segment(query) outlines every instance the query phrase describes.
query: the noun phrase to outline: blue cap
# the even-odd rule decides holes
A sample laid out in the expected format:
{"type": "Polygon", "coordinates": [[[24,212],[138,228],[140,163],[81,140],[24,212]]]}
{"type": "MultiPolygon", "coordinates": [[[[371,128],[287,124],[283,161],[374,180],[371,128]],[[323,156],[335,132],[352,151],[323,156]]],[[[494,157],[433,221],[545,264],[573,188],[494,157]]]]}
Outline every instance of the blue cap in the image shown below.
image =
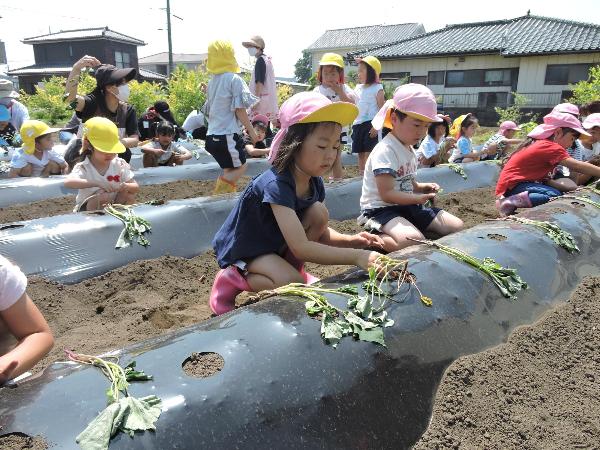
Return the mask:
{"type": "Polygon", "coordinates": [[[11,114],[7,107],[3,105],[0,105],[0,121],[9,121],[11,118],[11,114]]]}

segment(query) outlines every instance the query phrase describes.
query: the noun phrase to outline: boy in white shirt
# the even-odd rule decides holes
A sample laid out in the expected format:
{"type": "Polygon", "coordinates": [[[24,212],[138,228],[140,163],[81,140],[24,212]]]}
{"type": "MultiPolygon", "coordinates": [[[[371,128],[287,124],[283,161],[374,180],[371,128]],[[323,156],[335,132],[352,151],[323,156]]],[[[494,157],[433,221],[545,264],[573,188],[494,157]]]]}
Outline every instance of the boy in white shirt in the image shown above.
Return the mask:
{"type": "Polygon", "coordinates": [[[442,121],[437,115],[436,101],[433,94],[427,87],[417,84],[406,84],[397,89],[392,100],[386,102],[372,122],[373,127],[379,131],[384,126],[392,129],[370,154],[365,169],[360,203],[361,214],[357,221],[368,230],[380,232],[384,243],[384,249],[390,253],[415,243],[406,238],[423,239],[423,231],[431,232],[442,236],[461,230],[464,224],[460,219],[438,208],[423,206],[427,202],[433,199],[440,188],[436,183],[418,183],[415,178],[418,162],[412,146],[416,145],[427,132],[430,123],[442,121]]]}
{"type": "Polygon", "coordinates": [[[23,142],[22,148],[15,151],[11,160],[10,167],[9,177],[13,178],[18,177],[47,177],[51,175],[64,174],[68,173],[68,166],[63,157],[57,153],[52,149],[54,144],[52,134],[61,131],[57,128],[51,128],[43,122],[35,120],[26,120],[23,124],[20,130],[21,138],[23,142]]]}

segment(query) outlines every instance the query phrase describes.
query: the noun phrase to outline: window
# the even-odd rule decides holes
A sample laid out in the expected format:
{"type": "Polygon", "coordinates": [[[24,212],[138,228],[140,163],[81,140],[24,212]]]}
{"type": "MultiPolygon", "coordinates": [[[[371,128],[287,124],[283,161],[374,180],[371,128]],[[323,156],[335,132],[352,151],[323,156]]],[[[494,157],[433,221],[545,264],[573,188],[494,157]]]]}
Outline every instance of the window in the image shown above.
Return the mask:
{"type": "Polygon", "coordinates": [[[156,71],[161,74],[166,75],[167,75],[167,65],[165,64],[160,64],[156,65],[156,71]]]}
{"type": "Polygon", "coordinates": [[[445,80],[445,71],[430,71],[428,72],[427,83],[429,85],[443,85],[445,80]]]}
{"type": "Polygon", "coordinates": [[[589,79],[589,71],[593,64],[589,63],[585,64],[569,64],[547,65],[546,71],[545,82],[546,85],[563,85],[572,84],[589,79]]]}
{"type": "Polygon", "coordinates": [[[419,84],[426,85],[427,81],[427,76],[411,76],[410,78],[410,82],[413,83],[419,84]]]}
{"type": "Polygon", "coordinates": [[[409,78],[410,76],[410,72],[392,72],[388,73],[381,73],[380,75],[380,79],[385,80],[399,80],[405,78],[409,78]]]}
{"type": "Polygon", "coordinates": [[[496,86],[511,86],[513,81],[517,79],[518,75],[518,69],[493,69],[489,70],[482,69],[455,71],[446,71],[445,87],[473,87],[496,86]]]}
{"type": "Polygon", "coordinates": [[[115,65],[117,68],[121,68],[130,67],[130,57],[129,53],[122,52],[118,51],[115,51],[115,65]]]}

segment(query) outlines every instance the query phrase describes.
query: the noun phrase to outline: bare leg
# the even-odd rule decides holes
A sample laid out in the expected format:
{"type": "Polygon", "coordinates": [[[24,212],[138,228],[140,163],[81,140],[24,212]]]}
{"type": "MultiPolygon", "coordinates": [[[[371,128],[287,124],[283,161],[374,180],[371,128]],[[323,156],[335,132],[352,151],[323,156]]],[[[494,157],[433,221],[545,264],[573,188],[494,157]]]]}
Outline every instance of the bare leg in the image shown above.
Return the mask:
{"type": "Polygon", "coordinates": [[[246,279],[253,292],[258,292],[262,290],[270,290],[293,282],[302,283],[303,279],[299,272],[281,257],[275,254],[266,254],[258,257],[252,260],[248,265],[247,269],[248,273],[246,279]]]}
{"type": "Polygon", "coordinates": [[[23,177],[31,177],[33,172],[33,165],[31,164],[27,164],[27,165],[19,170],[19,172],[18,176],[23,177]]]}
{"type": "Polygon", "coordinates": [[[435,218],[428,227],[426,231],[432,231],[438,235],[443,236],[457,232],[463,229],[464,225],[463,221],[459,218],[447,212],[442,210],[437,214],[435,218]]]}
{"type": "Polygon", "coordinates": [[[406,238],[419,239],[424,239],[423,234],[413,225],[409,221],[402,217],[396,217],[384,225],[382,229],[382,235],[380,236],[384,242],[384,250],[388,252],[393,252],[415,244],[415,243],[406,238]]]}
{"type": "Polygon", "coordinates": [[[247,163],[245,163],[239,167],[235,168],[226,168],[224,169],[224,173],[222,177],[228,181],[234,184],[243,176],[246,171],[247,167],[247,163]]]}
{"type": "Polygon", "coordinates": [[[51,175],[54,175],[61,174],[61,166],[57,163],[53,161],[49,161],[47,165],[44,168],[40,176],[41,177],[47,177],[51,175]]]}
{"type": "Polygon", "coordinates": [[[569,192],[574,190],[577,188],[577,184],[569,178],[558,178],[560,179],[546,181],[545,184],[554,188],[562,192],[569,192]]]}
{"type": "Polygon", "coordinates": [[[149,167],[157,167],[158,163],[158,160],[156,155],[151,153],[146,153],[146,151],[143,155],[143,166],[144,168],[149,167]]]}
{"type": "Polygon", "coordinates": [[[370,152],[360,152],[362,153],[358,153],[358,161],[359,173],[361,176],[363,175],[367,160],[370,154],[370,152]]]}
{"type": "Polygon", "coordinates": [[[332,175],[334,179],[335,180],[339,180],[343,179],[344,175],[343,164],[342,166],[341,155],[341,149],[337,152],[337,156],[333,164],[332,169],[332,175]]]}

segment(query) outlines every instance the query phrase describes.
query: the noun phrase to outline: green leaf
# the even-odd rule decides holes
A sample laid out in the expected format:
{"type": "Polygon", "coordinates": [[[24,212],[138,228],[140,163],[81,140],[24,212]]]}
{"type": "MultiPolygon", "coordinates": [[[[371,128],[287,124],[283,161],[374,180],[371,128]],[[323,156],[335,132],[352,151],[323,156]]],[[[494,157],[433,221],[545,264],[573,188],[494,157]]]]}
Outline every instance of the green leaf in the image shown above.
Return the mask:
{"type": "Polygon", "coordinates": [[[349,311],[345,313],[345,317],[347,321],[351,324],[356,325],[361,329],[365,330],[366,329],[370,329],[378,327],[378,324],[365,320],[356,315],[350,311],[349,311]]]}
{"type": "Polygon", "coordinates": [[[108,406],[94,418],[82,432],[76,437],[76,441],[83,450],[104,450],[108,449],[110,439],[117,432],[123,421],[123,417],[126,412],[122,407],[121,402],[115,402],[108,406]]]}
{"type": "Polygon", "coordinates": [[[358,298],[359,299],[354,309],[361,317],[367,319],[371,316],[372,312],[372,302],[370,296],[363,296],[358,298]]]}
{"type": "Polygon", "coordinates": [[[363,341],[376,343],[385,347],[384,337],[384,333],[381,327],[371,329],[367,330],[361,330],[358,334],[358,339],[363,341]]]}
{"type": "Polygon", "coordinates": [[[323,316],[321,327],[321,336],[329,343],[335,348],[339,342],[347,332],[347,327],[342,324],[344,323],[335,318],[326,312],[325,312],[323,316]]]}
{"type": "Polygon", "coordinates": [[[150,430],[155,430],[155,423],[161,413],[162,402],[156,395],[151,395],[143,398],[128,397],[122,398],[120,401],[122,408],[126,408],[127,412],[124,417],[121,427],[124,431],[128,432],[150,430]]]}

